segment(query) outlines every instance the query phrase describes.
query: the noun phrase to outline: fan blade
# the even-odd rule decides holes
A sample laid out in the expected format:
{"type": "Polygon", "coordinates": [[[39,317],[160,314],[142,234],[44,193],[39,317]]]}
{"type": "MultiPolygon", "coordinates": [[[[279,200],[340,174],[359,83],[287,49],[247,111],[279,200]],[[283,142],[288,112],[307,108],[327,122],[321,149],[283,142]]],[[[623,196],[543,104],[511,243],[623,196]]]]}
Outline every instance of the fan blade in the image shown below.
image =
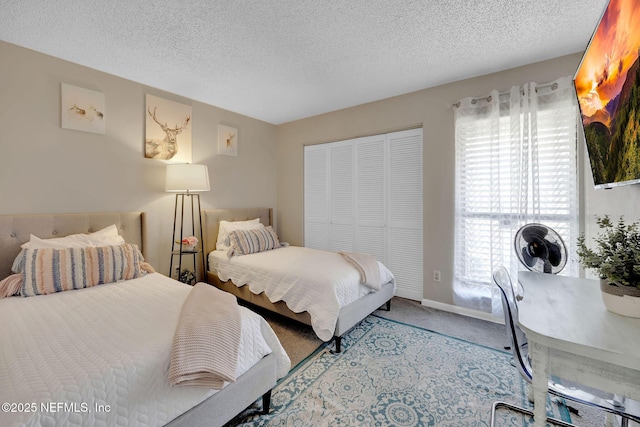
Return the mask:
{"type": "Polygon", "coordinates": [[[530,243],[538,239],[543,239],[547,235],[548,231],[546,227],[538,225],[531,224],[524,227],[522,231],[522,237],[526,242],[530,243]]]}
{"type": "Polygon", "coordinates": [[[559,244],[552,242],[547,241],[546,244],[548,251],[548,260],[550,264],[556,267],[561,264],[562,258],[562,249],[559,244]]]}
{"type": "Polygon", "coordinates": [[[536,261],[536,257],[531,255],[528,250],[527,247],[523,247],[522,250],[522,259],[525,264],[529,267],[533,267],[535,265],[536,261]]]}
{"type": "Polygon", "coordinates": [[[537,236],[533,236],[532,241],[526,246],[527,250],[532,257],[538,257],[544,260],[548,259],[549,252],[548,254],[548,249],[546,244],[546,240],[537,236]]]}

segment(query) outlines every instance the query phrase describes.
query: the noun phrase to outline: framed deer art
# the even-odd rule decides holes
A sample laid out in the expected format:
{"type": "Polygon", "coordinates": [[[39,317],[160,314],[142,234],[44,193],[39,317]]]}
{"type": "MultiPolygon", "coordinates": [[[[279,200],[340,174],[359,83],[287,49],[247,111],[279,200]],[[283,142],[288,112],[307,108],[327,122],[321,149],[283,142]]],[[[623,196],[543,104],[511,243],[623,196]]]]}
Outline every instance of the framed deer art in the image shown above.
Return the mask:
{"type": "Polygon", "coordinates": [[[191,106],[146,94],[146,108],[145,157],[163,160],[169,160],[186,163],[190,163],[192,159],[191,124],[192,108],[191,106]]]}
{"type": "Polygon", "coordinates": [[[61,127],[65,129],[70,129],[101,134],[105,134],[105,97],[103,93],[82,88],[63,83],[61,83],[61,127]]]}
{"type": "Polygon", "coordinates": [[[218,154],[232,156],[238,156],[238,129],[226,125],[218,124],[218,154]]]}

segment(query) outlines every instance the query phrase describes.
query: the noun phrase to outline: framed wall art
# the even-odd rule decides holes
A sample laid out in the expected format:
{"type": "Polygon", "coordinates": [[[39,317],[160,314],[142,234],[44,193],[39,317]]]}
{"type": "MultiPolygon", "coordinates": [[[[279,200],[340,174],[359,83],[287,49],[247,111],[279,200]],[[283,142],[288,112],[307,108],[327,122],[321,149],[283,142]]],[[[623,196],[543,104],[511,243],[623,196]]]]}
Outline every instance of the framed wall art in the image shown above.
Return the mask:
{"type": "Polygon", "coordinates": [[[154,159],[167,160],[184,163],[192,163],[192,135],[191,128],[192,106],[146,94],[146,116],[145,138],[145,157],[154,159]]]}
{"type": "Polygon", "coordinates": [[[218,154],[223,155],[234,156],[238,156],[238,130],[232,127],[220,124],[218,126],[218,154]]]}
{"type": "Polygon", "coordinates": [[[61,83],[61,127],[65,129],[69,129],[100,134],[104,134],[106,129],[105,122],[105,98],[103,93],[63,83],[61,83]]]}

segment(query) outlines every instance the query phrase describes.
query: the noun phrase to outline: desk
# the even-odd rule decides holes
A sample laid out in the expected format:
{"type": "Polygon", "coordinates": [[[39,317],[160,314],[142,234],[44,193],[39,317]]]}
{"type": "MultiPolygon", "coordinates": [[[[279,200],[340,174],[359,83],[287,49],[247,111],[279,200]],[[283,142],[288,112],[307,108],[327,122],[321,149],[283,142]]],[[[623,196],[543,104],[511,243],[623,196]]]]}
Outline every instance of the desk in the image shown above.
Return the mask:
{"type": "Polygon", "coordinates": [[[533,390],[535,427],[543,427],[546,420],[545,405],[548,389],[548,377],[552,375],[630,398],[634,400],[640,400],[640,319],[628,318],[609,312],[603,304],[598,281],[530,272],[520,272],[518,278],[524,289],[524,297],[518,304],[520,325],[527,335],[533,371],[533,390]]]}

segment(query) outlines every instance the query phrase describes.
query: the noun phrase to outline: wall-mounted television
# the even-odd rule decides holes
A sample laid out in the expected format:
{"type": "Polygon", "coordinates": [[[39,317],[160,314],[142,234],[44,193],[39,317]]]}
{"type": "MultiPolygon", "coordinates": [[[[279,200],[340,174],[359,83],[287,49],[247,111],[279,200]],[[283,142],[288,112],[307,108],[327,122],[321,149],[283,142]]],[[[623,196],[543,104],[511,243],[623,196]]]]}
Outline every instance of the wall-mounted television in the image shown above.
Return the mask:
{"type": "Polygon", "coordinates": [[[625,184],[640,183],[640,85],[639,60],[640,38],[640,0],[610,0],[590,41],[574,78],[574,82],[579,104],[586,143],[594,181],[596,188],[608,188],[625,184]]]}

